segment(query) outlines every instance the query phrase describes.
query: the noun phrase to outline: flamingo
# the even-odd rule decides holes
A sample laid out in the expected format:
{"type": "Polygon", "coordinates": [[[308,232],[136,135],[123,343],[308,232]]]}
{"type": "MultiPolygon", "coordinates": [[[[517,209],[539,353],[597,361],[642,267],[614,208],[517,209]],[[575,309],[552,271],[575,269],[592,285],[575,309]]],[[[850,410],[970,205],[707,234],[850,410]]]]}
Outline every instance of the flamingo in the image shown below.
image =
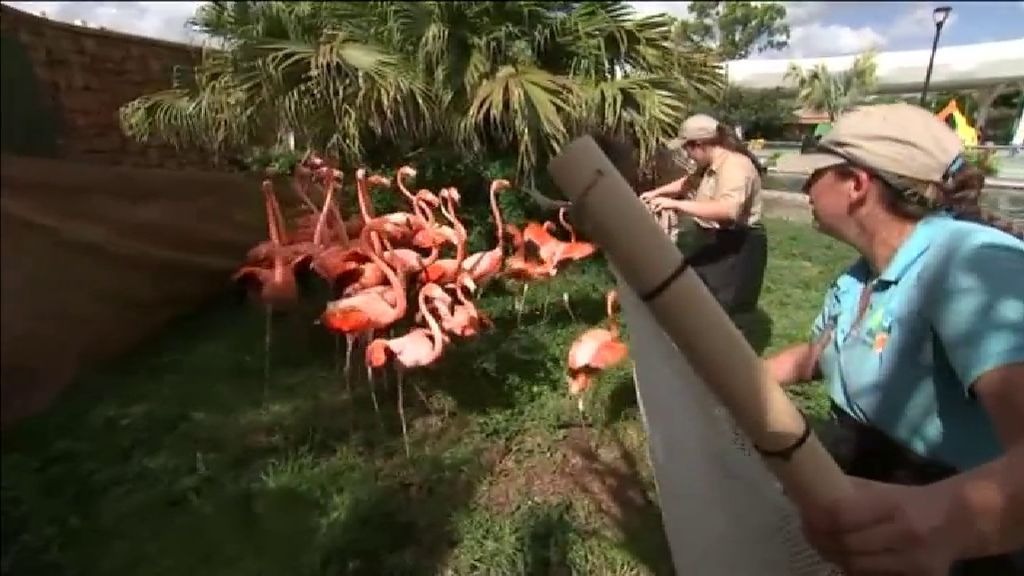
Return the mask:
{"type": "Polygon", "coordinates": [[[582,394],[590,385],[592,376],[623,361],[628,356],[628,346],[619,339],[619,332],[614,313],[617,302],[617,290],[611,290],[606,294],[607,313],[609,321],[609,328],[591,328],[579,336],[573,343],[568,354],[568,373],[567,377],[570,393],[578,398],[577,406],[582,420],[584,408],[582,394]]]}
{"type": "Polygon", "coordinates": [[[416,327],[403,336],[390,339],[374,339],[366,348],[366,362],[369,369],[383,367],[390,358],[396,363],[398,408],[401,422],[406,457],[410,456],[407,426],[404,410],[403,391],[403,377],[406,370],[413,368],[426,366],[435,362],[440,358],[445,343],[444,336],[436,320],[428,309],[427,297],[450,305],[451,299],[438,284],[428,283],[421,288],[418,295],[419,309],[425,318],[429,328],[416,327]]]}
{"type": "Polygon", "coordinates": [[[418,231],[429,227],[426,220],[419,212],[415,196],[411,193],[405,184],[405,179],[416,175],[416,170],[409,166],[403,166],[398,169],[395,179],[396,184],[402,194],[410,203],[414,213],[402,212],[395,212],[383,215],[379,217],[391,225],[388,233],[394,240],[403,244],[409,244],[418,231]]]}
{"type": "Polygon", "coordinates": [[[591,256],[596,252],[597,248],[595,244],[588,242],[578,240],[575,229],[569,223],[566,218],[567,208],[560,208],[558,217],[561,225],[571,233],[571,239],[567,242],[561,241],[559,249],[552,259],[556,265],[566,261],[579,261],[591,256]]]}
{"type": "MultiPolygon", "coordinates": [[[[389,281],[388,289],[370,290],[329,302],[320,320],[329,330],[346,335],[348,346],[346,354],[346,386],[350,389],[351,384],[349,376],[351,349],[358,334],[367,334],[388,328],[404,316],[407,309],[407,300],[403,278],[382,259],[378,252],[379,246],[375,243],[367,253],[371,260],[389,281]]],[[[367,221],[361,233],[360,241],[366,246],[370,232],[387,226],[380,218],[367,221]]],[[[379,411],[375,393],[371,369],[367,367],[369,381],[371,385],[371,394],[375,409],[379,411]]]]}
{"type": "Polygon", "coordinates": [[[264,396],[266,393],[269,379],[272,317],[274,309],[286,309],[294,306],[298,299],[298,291],[295,276],[290,261],[286,266],[285,255],[281,242],[281,228],[283,224],[270,179],[263,181],[262,189],[267,217],[273,262],[270,268],[258,266],[243,266],[233,276],[233,280],[247,285],[250,296],[255,294],[265,307],[266,318],[264,360],[264,396]]]}
{"type": "Polygon", "coordinates": [[[476,283],[483,287],[492,278],[500,272],[504,256],[504,239],[502,219],[497,200],[497,193],[508,188],[510,184],[509,180],[502,179],[492,180],[490,187],[490,202],[495,225],[495,232],[497,239],[497,245],[491,250],[471,254],[461,263],[461,270],[468,272],[476,283]]]}
{"type": "MultiPolygon", "coordinates": [[[[441,318],[441,327],[448,333],[465,338],[477,335],[484,328],[493,328],[494,324],[489,318],[477,309],[475,305],[466,295],[464,288],[475,292],[475,285],[471,277],[465,273],[461,273],[458,279],[453,285],[459,303],[452,306],[437,307],[436,311],[441,318]]],[[[416,321],[420,321],[419,314],[416,321]]]]}
{"type": "MultiPolygon", "coordinates": [[[[511,237],[515,253],[507,258],[505,268],[502,275],[513,280],[521,281],[523,285],[522,295],[516,301],[515,307],[517,312],[517,326],[521,326],[521,318],[525,303],[525,299],[530,282],[547,279],[556,275],[558,271],[557,267],[550,265],[546,262],[529,261],[526,254],[526,249],[522,234],[514,224],[506,224],[505,231],[511,237]]],[[[570,308],[569,310],[570,316],[576,321],[570,308]]]]}
{"type": "Polygon", "coordinates": [[[435,283],[442,285],[446,285],[456,281],[461,267],[466,258],[466,242],[468,235],[464,226],[455,214],[455,207],[460,199],[458,192],[455,188],[445,188],[440,193],[441,198],[445,203],[440,206],[442,213],[453,225],[453,238],[448,239],[456,246],[456,257],[452,259],[448,258],[435,261],[423,270],[419,276],[420,284],[435,283]]]}
{"type": "MultiPolygon", "coordinates": [[[[414,197],[425,207],[418,213],[426,219],[428,226],[417,231],[412,239],[412,245],[417,248],[429,249],[436,245],[440,247],[447,241],[457,246],[457,241],[452,238],[457,238],[455,230],[450,226],[437,224],[432,210],[439,207],[443,208],[440,198],[427,189],[420,189],[414,197]]],[[[446,195],[448,189],[441,189],[442,196],[446,195]]]]}

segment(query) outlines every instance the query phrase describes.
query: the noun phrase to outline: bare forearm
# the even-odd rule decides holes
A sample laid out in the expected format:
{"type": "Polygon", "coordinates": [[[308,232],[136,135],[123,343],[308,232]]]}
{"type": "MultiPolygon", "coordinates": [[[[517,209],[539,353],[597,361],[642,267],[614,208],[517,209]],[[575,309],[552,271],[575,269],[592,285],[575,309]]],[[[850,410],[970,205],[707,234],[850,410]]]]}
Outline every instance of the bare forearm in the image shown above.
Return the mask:
{"type": "Polygon", "coordinates": [[[1024,549],[1024,444],[1019,444],[1002,457],[985,465],[936,484],[934,489],[947,491],[951,505],[946,522],[954,534],[953,540],[961,547],[961,557],[968,558],[1006,553],[1024,549]]]}
{"type": "Polygon", "coordinates": [[[802,343],[790,347],[764,360],[770,375],[782,386],[786,386],[812,380],[816,374],[816,364],[813,354],[812,344],[802,343]]]}

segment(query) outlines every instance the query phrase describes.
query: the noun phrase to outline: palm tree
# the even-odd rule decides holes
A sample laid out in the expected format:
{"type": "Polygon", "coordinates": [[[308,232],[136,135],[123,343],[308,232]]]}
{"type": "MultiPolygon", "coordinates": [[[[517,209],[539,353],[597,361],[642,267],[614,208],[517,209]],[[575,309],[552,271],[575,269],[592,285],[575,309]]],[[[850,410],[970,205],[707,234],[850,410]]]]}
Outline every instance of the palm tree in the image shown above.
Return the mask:
{"type": "Polygon", "coordinates": [[[293,133],[297,147],[327,148],[349,162],[361,160],[370,144],[408,149],[445,147],[464,154],[506,149],[516,157],[520,174],[530,173],[572,136],[587,132],[636,138],[642,163],[650,158],[658,141],[674,133],[694,99],[720,91],[723,79],[718,64],[706,54],[682,51],[671,42],[671,16],[637,17],[626,2],[553,3],[549,2],[211,2],[201,6],[192,25],[215,39],[218,48],[207,50],[188,84],[142,97],[123,106],[121,116],[124,132],[140,140],[159,138],[181,146],[193,145],[218,153],[269,145],[293,133]]]}
{"type": "Polygon", "coordinates": [[[824,64],[819,64],[808,70],[803,69],[794,63],[790,64],[784,79],[795,83],[797,90],[797,101],[807,110],[812,110],[826,113],[832,123],[843,112],[868,100],[872,92],[877,86],[877,67],[873,50],[857,56],[849,70],[833,74],[824,64]]]}

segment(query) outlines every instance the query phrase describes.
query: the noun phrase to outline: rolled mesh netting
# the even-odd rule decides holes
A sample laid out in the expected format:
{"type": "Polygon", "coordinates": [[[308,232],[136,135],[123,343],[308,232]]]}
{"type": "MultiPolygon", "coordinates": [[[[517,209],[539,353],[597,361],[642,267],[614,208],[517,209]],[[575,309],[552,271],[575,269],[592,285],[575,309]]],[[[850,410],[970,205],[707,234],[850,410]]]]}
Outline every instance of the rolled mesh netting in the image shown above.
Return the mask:
{"type": "Polygon", "coordinates": [[[781,485],[760,460],[727,411],[699,379],[686,360],[625,282],[616,274],[622,310],[627,327],[639,406],[647,433],[662,516],[677,574],[723,575],[824,576],[842,575],[840,571],[823,560],[804,540],[795,508],[783,495],[781,485]]]}

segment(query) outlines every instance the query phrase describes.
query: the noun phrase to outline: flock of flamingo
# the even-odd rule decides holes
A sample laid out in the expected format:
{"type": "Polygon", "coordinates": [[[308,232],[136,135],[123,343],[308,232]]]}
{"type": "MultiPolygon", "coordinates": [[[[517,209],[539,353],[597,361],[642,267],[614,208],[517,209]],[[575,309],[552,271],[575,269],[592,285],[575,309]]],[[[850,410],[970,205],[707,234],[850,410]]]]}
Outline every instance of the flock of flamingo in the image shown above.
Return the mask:
{"type": "MultiPolygon", "coordinates": [[[[511,187],[509,180],[492,180],[489,192],[496,242],[493,249],[467,254],[467,231],[456,213],[461,198],[455,187],[441,188],[436,194],[426,188],[411,193],[406,182],[417,174],[409,165],[398,169],[393,182],[412,210],[375,215],[370,198],[370,190],[391,190],[391,179],[358,169],[355,174],[355,187],[360,214],[345,220],[337,203],[344,174],[317,156],[309,153],[295,168],[291,186],[302,205],[302,214],[286,220],[269,177],[262,184],[270,238],[252,247],[234,278],[267,308],[266,365],[269,374],[270,314],[295,306],[300,298],[296,275],[311,272],[327,283],[332,294],[318,322],[331,332],[347,341],[343,371],[347,392],[351,395],[352,350],[365,342],[365,367],[374,409],[379,413],[373,371],[392,364],[396,371],[398,406],[406,454],[410,451],[402,394],[404,371],[436,363],[453,337],[468,338],[494,326],[470,298],[497,277],[523,283],[522,295],[516,299],[517,321],[519,325],[529,283],[553,277],[567,265],[595,254],[595,245],[577,239],[562,210],[558,222],[572,237],[568,240],[558,239],[554,222],[528,222],[522,227],[503,223],[496,195],[511,187]],[[389,338],[402,321],[410,321],[403,335],[389,338]],[[454,248],[454,257],[440,257],[447,244],[454,248]],[[505,236],[510,237],[513,254],[505,255],[505,236]],[[410,301],[414,295],[416,313],[409,319],[410,301]],[[434,212],[438,209],[448,223],[439,223],[434,212]],[[311,191],[318,190],[322,199],[318,206],[311,191]]],[[[567,381],[583,415],[582,393],[587,389],[594,374],[626,359],[629,350],[621,340],[615,316],[616,293],[613,289],[606,296],[609,327],[588,329],[575,340],[568,354],[567,381]]],[[[567,294],[562,295],[566,308],[574,319],[567,294]]]]}

